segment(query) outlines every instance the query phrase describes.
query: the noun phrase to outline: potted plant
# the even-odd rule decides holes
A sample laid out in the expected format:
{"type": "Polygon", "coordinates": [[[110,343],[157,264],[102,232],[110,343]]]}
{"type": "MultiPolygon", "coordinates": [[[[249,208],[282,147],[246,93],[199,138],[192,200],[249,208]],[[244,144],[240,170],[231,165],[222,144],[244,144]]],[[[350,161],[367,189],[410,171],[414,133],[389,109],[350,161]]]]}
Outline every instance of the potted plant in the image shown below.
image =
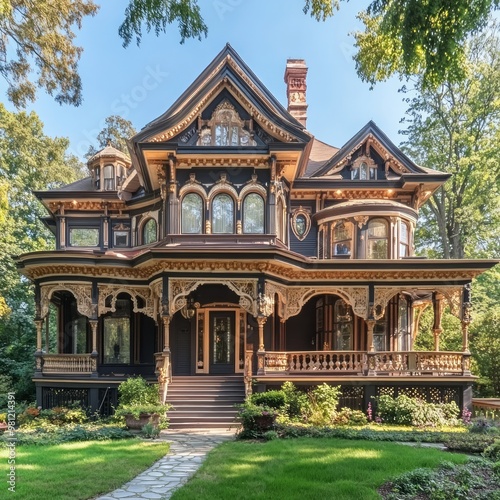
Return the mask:
{"type": "Polygon", "coordinates": [[[158,384],[148,384],[144,378],[139,376],[129,378],[118,386],[119,398],[119,403],[114,415],[125,417],[127,428],[134,429],[140,429],[148,423],[160,428],[166,428],[169,424],[165,413],[172,407],[168,404],[161,403],[158,388],[158,384]]]}

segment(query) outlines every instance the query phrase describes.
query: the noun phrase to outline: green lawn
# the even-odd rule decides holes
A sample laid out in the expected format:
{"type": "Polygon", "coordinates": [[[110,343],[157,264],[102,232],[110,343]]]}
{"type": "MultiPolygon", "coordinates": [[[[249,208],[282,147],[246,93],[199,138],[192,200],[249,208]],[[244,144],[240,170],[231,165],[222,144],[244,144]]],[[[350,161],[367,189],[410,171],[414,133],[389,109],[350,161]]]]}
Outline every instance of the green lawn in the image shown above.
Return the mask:
{"type": "MultiPolygon", "coordinates": [[[[117,488],[147,468],[169,451],[169,444],[162,442],[145,442],[134,439],[120,440],[76,442],[45,446],[19,446],[16,450],[16,489],[11,498],[18,500],[66,500],[89,499],[117,488]]],[[[5,449],[0,449],[0,460],[3,464],[2,471],[7,468],[7,453],[5,449]]],[[[0,498],[8,498],[7,481],[3,481],[0,498]]]]}
{"type": "Polygon", "coordinates": [[[336,500],[351,499],[367,500],[380,498],[377,492],[378,487],[391,477],[419,467],[435,467],[440,461],[447,460],[462,464],[466,460],[466,456],[443,452],[439,450],[401,445],[393,443],[310,438],[301,438],[266,442],[229,442],[223,444],[211,452],[202,467],[188,483],[173,495],[172,500],[190,500],[195,499],[212,500],[249,500],[332,499],[336,500]]]}

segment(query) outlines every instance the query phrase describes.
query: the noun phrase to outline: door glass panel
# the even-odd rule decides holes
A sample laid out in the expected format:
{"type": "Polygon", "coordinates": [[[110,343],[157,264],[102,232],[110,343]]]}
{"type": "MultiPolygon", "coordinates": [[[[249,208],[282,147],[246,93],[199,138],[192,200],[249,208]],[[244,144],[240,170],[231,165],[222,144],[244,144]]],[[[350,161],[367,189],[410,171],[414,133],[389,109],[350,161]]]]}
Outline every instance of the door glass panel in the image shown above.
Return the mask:
{"type": "Polygon", "coordinates": [[[233,341],[234,337],[231,328],[231,318],[228,316],[214,316],[212,325],[213,331],[213,347],[212,351],[213,355],[212,364],[226,364],[231,363],[231,354],[234,348],[233,341]]]}

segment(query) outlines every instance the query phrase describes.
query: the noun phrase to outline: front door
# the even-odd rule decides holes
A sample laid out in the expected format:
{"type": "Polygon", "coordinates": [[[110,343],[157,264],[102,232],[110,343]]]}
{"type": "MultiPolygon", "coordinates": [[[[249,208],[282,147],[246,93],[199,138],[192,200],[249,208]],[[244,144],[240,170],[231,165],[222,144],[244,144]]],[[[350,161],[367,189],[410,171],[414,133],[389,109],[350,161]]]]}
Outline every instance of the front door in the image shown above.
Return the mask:
{"type": "Polygon", "coordinates": [[[209,317],[209,333],[210,331],[209,341],[210,373],[215,374],[229,374],[235,372],[235,362],[234,358],[235,350],[235,311],[211,311],[209,317]]]}

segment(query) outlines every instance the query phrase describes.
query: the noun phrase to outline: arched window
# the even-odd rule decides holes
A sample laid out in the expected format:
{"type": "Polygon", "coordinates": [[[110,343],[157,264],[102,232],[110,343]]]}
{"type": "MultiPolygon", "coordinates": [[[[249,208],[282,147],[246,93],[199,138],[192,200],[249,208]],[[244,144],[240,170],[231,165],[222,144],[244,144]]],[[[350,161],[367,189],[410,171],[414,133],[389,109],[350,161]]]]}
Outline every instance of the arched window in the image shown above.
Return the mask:
{"type": "Polygon", "coordinates": [[[399,249],[399,256],[400,258],[409,256],[409,239],[410,235],[409,228],[408,224],[402,221],[400,226],[399,249]]]}
{"type": "Polygon", "coordinates": [[[354,180],[376,180],[376,165],[372,164],[370,165],[366,162],[363,161],[351,171],[351,178],[354,180]]]}
{"type": "Polygon", "coordinates": [[[352,350],[353,317],[350,306],[342,298],[335,301],[334,312],[334,350],[352,350]]]}
{"type": "Polygon", "coordinates": [[[264,221],[265,219],[264,202],[263,198],[258,194],[254,193],[250,193],[244,198],[243,207],[243,233],[251,233],[264,234],[264,221]]]}
{"type": "Polygon", "coordinates": [[[107,191],[111,191],[115,190],[115,181],[114,166],[110,164],[104,166],[104,190],[107,191]]]}
{"type": "Polygon", "coordinates": [[[234,202],[231,196],[223,193],[215,196],[212,202],[212,233],[234,233],[234,202]]]}
{"type": "Polygon", "coordinates": [[[367,250],[366,255],[368,259],[388,259],[388,230],[386,221],[382,219],[374,219],[368,222],[367,239],[367,250]]]}
{"type": "Polygon", "coordinates": [[[145,245],[150,244],[157,241],[157,225],[155,219],[150,219],[143,225],[142,236],[142,243],[145,245]]]}
{"type": "Polygon", "coordinates": [[[189,193],[182,199],[181,214],[181,232],[187,234],[201,234],[203,225],[203,200],[197,193],[189,193]]]}
{"type": "Polygon", "coordinates": [[[350,255],[351,253],[352,224],[348,222],[347,223],[343,221],[336,225],[333,231],[333,255],[350,255]]]}

